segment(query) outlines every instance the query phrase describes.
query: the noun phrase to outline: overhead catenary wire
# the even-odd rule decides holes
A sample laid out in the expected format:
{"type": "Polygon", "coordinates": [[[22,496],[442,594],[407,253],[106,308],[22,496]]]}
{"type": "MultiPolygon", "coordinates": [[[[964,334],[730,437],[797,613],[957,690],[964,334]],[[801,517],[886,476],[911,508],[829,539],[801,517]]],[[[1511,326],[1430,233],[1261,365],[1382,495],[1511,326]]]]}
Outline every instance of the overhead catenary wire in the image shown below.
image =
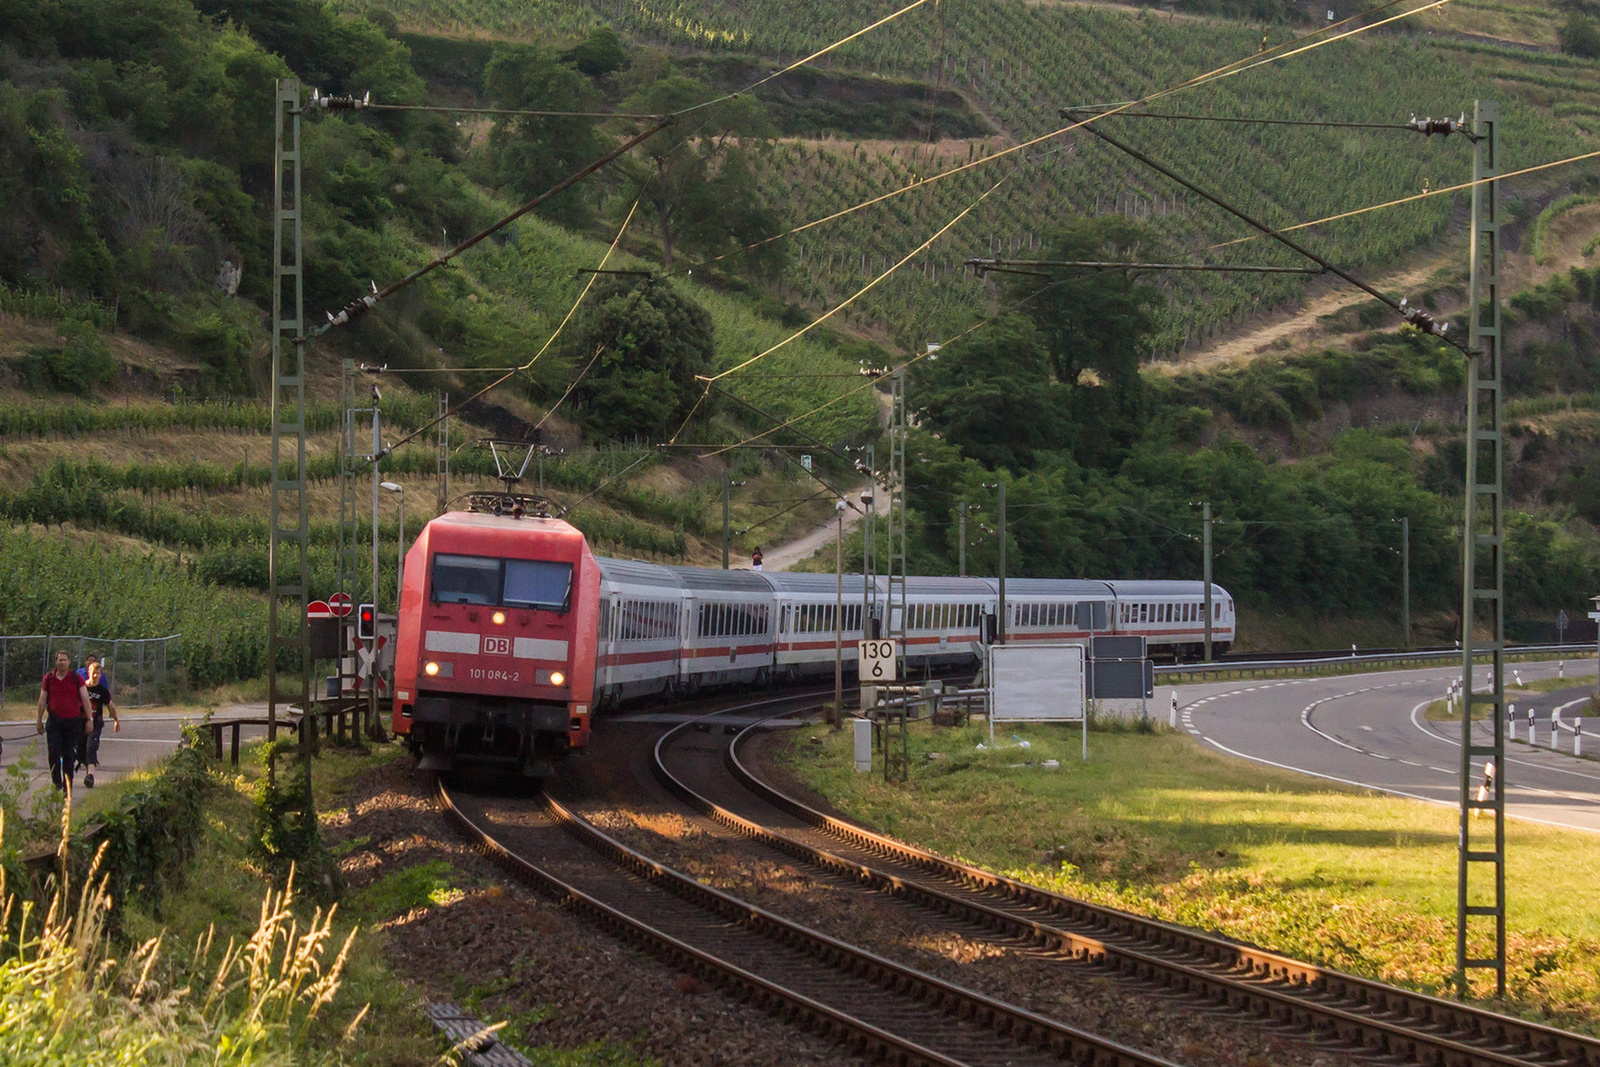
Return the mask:
{"type": "Polygon", "coordinates": [[[569,385],[560,398],[544,413],[533,427],[535,431],[539,430],[580,384],[608,346],[603,343],[597,346],[591,358],[569,385]]]}
{"type": "Polygon", "coordinates": [[[743,88],[682,109],[671,114],[679,116],[726,101],[751,92],[763,85],[781,76],[807,64],[880,27],[885,25],[930,2],[930,0],[915,0],[884,17],[792,63],[756,80],[743,88]]]}
{"type": "MultiPolygon", "coordinates": [[[[1554,168],[1600,158],[1600,150],[1527,167],[1474,181],[1468,181],[1380,203],[1277,229],[1272,234],[1285,234],[1435,197],[1470,189],[1477,185],[1488,184],[1554,168]]],[[[1207,247],[1204,251],[1211,251],[1259,240],[1270,234],[1258,234],[1215,244],[1207,247]]]]}
{"type": "Polygon", "coordinates": [[[1404,300],[1397,301],[1351,273],[1289,238],[1213,193],[1206,190],[1145,154],[1097,128],[1091,128],[1090,133],[1228,212],[1249,225],[1386,304],[1412,322],[1427,329],[1466,355],[1472,355],[1465,345],[1445,335],[1445,327],[1438,326],[1422,309],[1408,308],[1404,300]]]}
{"type": "Polygon", "coordinates": [[[743,370],[800,337],[827,320],[868,292],[894,273],[905,263],[919,254],[964,218],[1012,175],[1006,174],[970,204],[909,253],[877,275],[864,286],[811,322],[763,351],[733,367],[711,376],[696,376],[705,382],[705,389],[679,427],[669,439],[667,444],[674,444],[707,398],[716,382],[730,375],[743,370]]]}
{"type": "Polygon", "coordinates": [[[646,451],[630,464],[595,486],[591,491],[570,504],[563,507],[561,511],[562,516],[569,514],[579,505],[595,496],[603,489],[655,454],[650,451],[646,451]]]}
{"type": "Polygon", "coordinates": [[[657,122],[647,129],[628,138],[611,150],[489,226],[451,248],[426,264],[380,290],[373,284],[373,293],[351,302],[336,315],[328,312],[328,322],[307,333],[306,338],[296,338],[296,344],[311,340],[337,326],[345,325],[367,314],[376,304],[434,271],[506,227],[552,197],[606,166],[671,123],[671,118],[657,122]]]}
{"type": "Polygon", "coordinates": [[[1045,277],[1053,277],[1045,272],[1019,269],[1024,266],[1031,266],[1097,270],[1124,270],[1291,274],[1320,274],[1328,272],[1326,268],[1278,266],[1101,261],[1004,259],[969,258],[965,264],[976,268],[979,274],[990,273],[1006,273],[1045,277]]]}
{"type": "Polygon", "coordinates": [[[856,301],[900,269],[903,265],[923,252],[965,218],[1012,176],[1009,172],[998,180],[961,211],[904,256],[881,272],[849,296],[809,324],[761,352],[734,366],[704,379],[709,384],[741,371],[802,336],[856,301]]]}
{"type": "MultiPolygon", "coordinates": [[[[808,411],[793,417],[778,425],[734,443],[716,447],[702,454],[698,458],[711,458],[731,450],[746,447],[770,434],[786,429],[874,386],[879,378],[900,372],[1003,317],[1000,313],[980,320],[898,365],[886,368],[882,375],[872,376],[856,388],[848,390],[808,411]]],[[[1016,301],[1005,313],[1009,313],[1063,283],[1059,281],[1053,281],[1016,301]]]]}
{"type": "MultiPolygon", "coordinates": [[[[593,273],[557,328],[551,334],[533,358],[492,382],[384,450],[386,454],[414,439],[517,374],[530,368],[539,360],[560,335],[600,275],[593,273]]],[[[616,251],[638,207],[638,200],[635,200],[612,243],[607,249],[601,261],[602,269],[616,251]]]]}
{"type": "MultiPolygon", "coordinates": [[[[1313,39],[1394,7],[1406,0],[1386,0],[1380,4],[1328,26],[1322,27],[1260,52],[1228,63],[1137,99],[1003,149],[992,154],[911,182],[903,186],[733,250],[701,260],[695,266],[704,267],[757,249],[976,168],[981,167],[1069,133],[1099,120],[1258,65],[1305,52],[1443,5],[1451,0],[1437,0],[1376,23],[1356,27],[1347,32],[1317,40],[1313,39]],[[1280,50],[1291,48],[1292,52],[1279,54],[1280,50]]],[[[691,272],[695,267],[685,267],[670,273],[691,272]]]]}
{"type": "Polygon", "coordinates": [[[562,111],[460,107],[388,104],[366,104],[361,110],[462,114],[521,117],[556,118],[613,119],[648,121],[659,121],[667,116],[659,114],[612,112],[562,111]]]}
{"type": "MultiPolygon", "coordinates": [[[[1475,137],[1469,130],[1455,128],[1455,120],[1450,120],[1452,128],[1429,131],[1418,124],[1419,120],[1406,123],[1264,118],[1245,116],[1215,116],[1161,113],[1125,110],[1117,113],[1117,117],[1130,118],[1254,125],[1274,125],[1328,128],[1385,129],[1448,136],[1450,132],[1460,132],[1470,140],[1475,137]]],[[[1118,106],[1117,104],[1077,105],[1072,111],[1085,111],[1118,106]]]]}

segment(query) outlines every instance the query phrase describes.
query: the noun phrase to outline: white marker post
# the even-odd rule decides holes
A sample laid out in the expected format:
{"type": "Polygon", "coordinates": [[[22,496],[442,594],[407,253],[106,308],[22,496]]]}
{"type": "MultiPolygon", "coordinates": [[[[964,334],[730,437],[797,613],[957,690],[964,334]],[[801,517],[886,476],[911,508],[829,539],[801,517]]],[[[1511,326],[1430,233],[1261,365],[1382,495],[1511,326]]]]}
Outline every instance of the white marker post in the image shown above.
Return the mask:
{"type": "Polygon", "coordinates": [[[1558,742],[1559,730],[1555,712],[1552,708],[1551,716],[1550,733],[1550,746],[1552,750],[1558,750],[1558,742]]]}
{"type": "Polygon", "coordinates": [[[1583,718],[1581,715],[1576,717],[1575,721],[1574,738],[1574,748],[1573,753],[1575,757],[1581,757],[1582,753],[1581,741],[1583,732],[1583,718]]]}
{"type": "Polygon", "coordinates": [[[1533,709],[1530,708],[1528,712],[1528,744],[1536,747],[1537,743],[1536,735],[1537,731],[1537,724],[1535,715],[1533,709]]]}
{"type": "Polygon", "coordinates": [[[1517,736],[1516,727],[1515,708],[1515,704],[1508,704],[1507,711],[1509,730],[1509,739],[1516,740],[1517,736]]]}
{"type": "Polygon", "coordinates": [[[1175,731],[1178,726],[1178,699],[1175,691],[1171,697],[1170,725],[1175,731]]]}

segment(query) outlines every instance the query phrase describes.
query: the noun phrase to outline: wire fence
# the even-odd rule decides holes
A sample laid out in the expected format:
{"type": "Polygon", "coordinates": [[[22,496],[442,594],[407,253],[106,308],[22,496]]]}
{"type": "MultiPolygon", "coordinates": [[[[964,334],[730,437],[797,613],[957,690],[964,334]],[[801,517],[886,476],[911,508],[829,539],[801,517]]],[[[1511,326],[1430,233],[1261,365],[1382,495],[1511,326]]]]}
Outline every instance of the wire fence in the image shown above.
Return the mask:
{"type": "Polygon", "coordinates": [[[98,655],[118,708],[144,707],[164,703],[175,691],[182,674],[182,634],[156,638],[134,639],[106,639],[72,635],[0,635],[0,718],[27,713],[36,708],[42,676],[53,667],[55,652],[64,651],[71,657],[74,670],[82,666],[87,655],[98,655]]]}

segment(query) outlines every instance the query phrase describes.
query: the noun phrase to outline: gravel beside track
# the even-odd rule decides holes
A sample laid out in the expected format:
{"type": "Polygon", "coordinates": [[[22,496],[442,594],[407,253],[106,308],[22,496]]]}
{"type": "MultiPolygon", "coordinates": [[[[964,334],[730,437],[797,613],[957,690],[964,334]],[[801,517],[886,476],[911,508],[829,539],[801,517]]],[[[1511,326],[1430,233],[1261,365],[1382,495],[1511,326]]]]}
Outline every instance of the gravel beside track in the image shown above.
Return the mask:
{"type": "MultiPolygon", "coordinates": [[[[770,1015],[627,945],[513,881],[464,841],[435,807],[429,776],[417,773],[408,758],[381,767],[356,783],[341,809],[324,816],[325,837],[341,856],[340,867],[353,894],[385,876],[433,860],[448,860],[467,877],[462,899],[417,910],[379,922],[391,967],[424,1000],[458,1000],[473,988],[493,990],[481,995],[483,1016],[493,1021],[513,1019],[503,1036],[519,1045],[581,1049],[603,1040],[614,1048],[629,1047],[667,1067],[732,1067],[839,1062],[839,1048],[827,1038],[788,1027],[774,1027],[770,1015]]],[[[437,1063],[437,1051],[423,1052],[402,1067],[422,1067],[437,1063]]]]}
{"type": "MultiPolygon", "coordinates": [[[[1250,946],[1053,894],[942,858],[808,808],[757,779],[736,757],[729,757],[729,775],[707,774],[702,760],[696,764],[695,790],[730,815],[758,825],[743,828],[785,851],[931,907],[1107,965],[1110,969],[1242,1011],[1276,1027],[1299,1029],[1362,1052],[1402,1061],[1482,1067],[1561,1064],[1600,1067],[1600,1040],[1325,969],[1250,946]]],[[[759,728],[751,726],[739,738],[752,737],[759,728]]]]}
{"type": "Polygon", "coordinates": [[[692,968],[698,978],[734,984],[784,1018],[800,1018],[831,1031],[870,1056],[911,1063],[1025,1065],[1070,1062],[1147,1067],[1163,1067],[1167,1063],[956,987],[773,916],[626,849],[548,798],[544,805],[441,793],[441,801],[457,812],[459,821],[507,866],[615,932],[692,968]]]}

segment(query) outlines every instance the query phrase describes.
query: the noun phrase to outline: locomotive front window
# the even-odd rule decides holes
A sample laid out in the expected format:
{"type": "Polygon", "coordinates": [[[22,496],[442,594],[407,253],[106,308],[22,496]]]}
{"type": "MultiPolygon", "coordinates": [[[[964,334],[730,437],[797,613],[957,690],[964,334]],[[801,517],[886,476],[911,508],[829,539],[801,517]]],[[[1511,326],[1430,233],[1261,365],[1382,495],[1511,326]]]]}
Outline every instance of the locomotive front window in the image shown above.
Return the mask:
{"type": "Polygon", "coordinates": [[[441,603],[482,605],[496,605],[500,600],[501,560],[479,557],[439,554],[434,557],[432,588],[433,601],[441,603]]]}
{"type": "Polygon", "coordinates": [[[552,561],[505,560],[493,558],[444,554],[434,556],[432,572],[432,598],[435,603],[499,606],[564,611],[569,609],[573,566],[569,563],[552,561]]]}
{"type": "Polygon", "coordinates": [[[557,611],[564,611],[568,606],[573,569],[570,563],[548,561],[507,560],[505,564],[503,603],[507,605],[557,611]]]}

